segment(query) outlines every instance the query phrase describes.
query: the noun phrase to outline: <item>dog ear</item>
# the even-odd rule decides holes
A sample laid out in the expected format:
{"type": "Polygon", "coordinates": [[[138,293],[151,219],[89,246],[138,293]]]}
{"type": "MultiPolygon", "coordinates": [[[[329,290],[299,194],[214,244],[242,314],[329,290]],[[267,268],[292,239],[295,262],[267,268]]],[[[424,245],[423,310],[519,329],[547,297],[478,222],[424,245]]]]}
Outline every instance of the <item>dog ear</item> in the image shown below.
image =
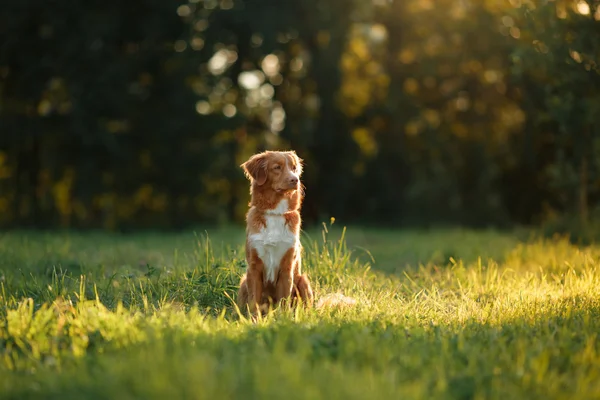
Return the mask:
{"type": "Polygon", "coordinates": [[[259,185],[266,183],[267,177],[267,169],[268,165],[265,153],[261,153],[253,156],[247,161],[241,165],[247,178],[254,181],[259,185]]]}
{"type": "Polygon", "coordinates": [[[303,170],[303,164],[304,160],[297,155],[295,151],[291,150],[293,151],[289,151],[289,153],[293,159],[296,166],[296,169],[299,177],[302,174],[303,170]]]}

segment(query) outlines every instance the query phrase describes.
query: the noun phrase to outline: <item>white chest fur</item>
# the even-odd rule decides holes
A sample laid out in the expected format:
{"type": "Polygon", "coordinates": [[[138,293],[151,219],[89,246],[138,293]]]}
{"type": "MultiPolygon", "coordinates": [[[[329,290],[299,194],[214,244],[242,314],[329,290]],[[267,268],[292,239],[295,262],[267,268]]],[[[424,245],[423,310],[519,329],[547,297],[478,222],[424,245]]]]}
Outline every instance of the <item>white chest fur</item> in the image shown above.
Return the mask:
{"type": "Polygon", "coordinates": [[[260,232],[249,235],[249,241],[253,248],[256,249],[258,255],[263,262],[265,270],[265,281],[275,282],[275,279],[279,270],[280,263],[283,257],[288,250],[296,245],[298,238],[291,232],[286,224],[285,218],[282,214],[288,211],[288,200],[282,200],[276,208],[265,214],[266,226],[262,228],[260,232]]]}

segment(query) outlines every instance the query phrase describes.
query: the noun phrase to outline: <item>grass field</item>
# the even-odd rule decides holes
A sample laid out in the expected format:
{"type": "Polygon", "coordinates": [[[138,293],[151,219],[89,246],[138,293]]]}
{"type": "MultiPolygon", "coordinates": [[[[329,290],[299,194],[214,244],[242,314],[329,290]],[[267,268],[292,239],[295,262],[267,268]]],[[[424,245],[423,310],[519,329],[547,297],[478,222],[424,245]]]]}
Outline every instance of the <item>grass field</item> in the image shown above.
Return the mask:
{"type": "Polygon", "coordinates": [[[306,270],[314,281],[316,296],[339,292],[359,299],[357,307],[290,312],[276,311],[254,324],[238,316],[230,303],[243,268],[243,228],[213,229],[205,233],[113,235],[100,233],[5,233],[0,236],[0,398],[89,399],[373,399],[386,398],[419,399],[600,399],[600,247],[577,248],[564,240],[523,239],[527,235],[456,229],[402,232],[351,228],[344,234],[335,225],[326,233],[314,229],[304,236],[306,270]]]}

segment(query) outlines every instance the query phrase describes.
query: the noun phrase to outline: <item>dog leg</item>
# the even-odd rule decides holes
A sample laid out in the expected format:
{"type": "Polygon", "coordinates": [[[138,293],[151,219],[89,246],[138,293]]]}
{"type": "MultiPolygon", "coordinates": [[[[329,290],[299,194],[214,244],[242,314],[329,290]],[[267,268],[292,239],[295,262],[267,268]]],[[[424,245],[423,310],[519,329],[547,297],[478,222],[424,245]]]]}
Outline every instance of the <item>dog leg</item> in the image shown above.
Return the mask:
{"type": "Polygon", "coordinates": [[[293,278],[293,271],[296,248],[292,247],[284,254],[280,263],[275,296],[276,294],[275,303],[278,304],[285,303],[290,299],[294,283],[293,278]]]}
{"type": "Polygon", "coordinates": [[[277,283],[276,294],[276,304],[285,304],[290,298],[292,294],[293,286],[293,280],[291,275],[288,271],[288,273],[282,274],[280,272],[279,278],[277,283]]]}
{"type": "MultiPolygon", "coordinates": [[[[248,290],[248,303],[249,311],[253,314],[257,312],[258,308],[261,304],[263,295],[263,285],[262,268],[252,268],[248,270],[247,275],[246,282],[248,290]]],[[[256,265],[252,267],[257,267],[256,265]]]]}
{"type": "Polygon", "coordinates": [[[299,299],[308,307],[312,307],[314,299],[312,288],[309,280],[306,275],[297,275],[294,280],[294,297],[296,300],[299,299]]]}

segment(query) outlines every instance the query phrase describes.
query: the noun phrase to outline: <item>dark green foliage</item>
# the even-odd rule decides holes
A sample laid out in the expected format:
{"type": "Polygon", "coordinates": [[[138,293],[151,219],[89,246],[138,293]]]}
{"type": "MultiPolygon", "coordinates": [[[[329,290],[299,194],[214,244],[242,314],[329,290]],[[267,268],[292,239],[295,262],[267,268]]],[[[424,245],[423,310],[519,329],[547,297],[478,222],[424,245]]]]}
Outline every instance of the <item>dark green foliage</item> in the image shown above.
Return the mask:
{"type": "Polygon", "coordinates": [[[180,227],[201,222],[241,221],[247,201],[247,184],[238,166],[251,154],[264,149],[294,148],[306,160],[304,217],[310,223],[334,216],[360,222],[417,223],[461,222],[476,225],[538,222],[563,214],[576,214],[585,226],[600,199],[599,83],[600,17],[597,1],[482,2],[468,4],[461,0],[425,1],[266,0],[132,1],[83,1],[61,2],[6,0],[0,6],[0,220],[2,226],[139,228],[150,227],[180,227]]]}

